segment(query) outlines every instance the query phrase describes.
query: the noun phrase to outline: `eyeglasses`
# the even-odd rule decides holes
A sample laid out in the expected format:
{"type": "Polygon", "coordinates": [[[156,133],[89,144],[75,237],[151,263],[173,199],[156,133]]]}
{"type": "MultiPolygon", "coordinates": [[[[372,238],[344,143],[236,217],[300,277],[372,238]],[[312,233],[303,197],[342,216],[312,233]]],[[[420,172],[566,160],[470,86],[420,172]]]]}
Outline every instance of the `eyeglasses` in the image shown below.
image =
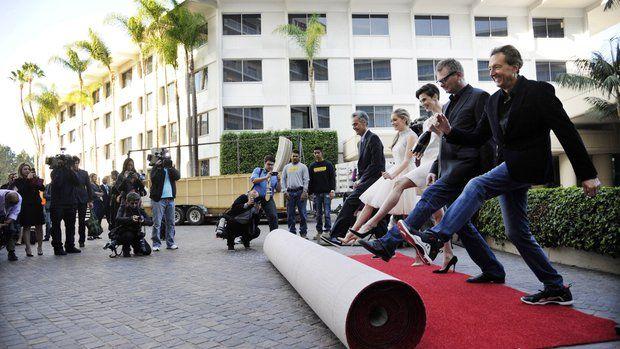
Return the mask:
{"type": "Polygon", "coordinates": [[[436,82],[440,84],[444,84],[451,76],[457,73],[457,71],[453,71],[451,72],[443,78],[436,81],[436,82]]]}

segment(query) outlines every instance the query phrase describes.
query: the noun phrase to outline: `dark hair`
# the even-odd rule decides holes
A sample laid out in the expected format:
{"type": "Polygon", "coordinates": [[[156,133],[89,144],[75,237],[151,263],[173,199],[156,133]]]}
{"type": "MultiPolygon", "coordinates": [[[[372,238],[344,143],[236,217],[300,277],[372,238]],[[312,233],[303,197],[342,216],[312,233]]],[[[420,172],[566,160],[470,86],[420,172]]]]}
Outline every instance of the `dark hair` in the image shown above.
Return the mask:
{"type": "Polygon", "coordinates": [[[463,75],[464,74],[464,70],[460,62],[455,59],[451,58],[450,58],[439,61],[437,64],[436,69],[438,72],[444,68],[448,68],[450,73],[453,72],[457,72],[462,74],[463,75]]]}
{"type": "Polygon", "coordinates": [[[316,150],[323,152],[323,151],[322,147],[318,146],[315,146],[313,150],[314,151],[318,151],[316,150]]]}
{"type": "Polygon", "coordinates": [[[269,161],[270,162],[275,162],[275,157],[272,155],[267,155],[264,157],[264,161],[265,163],[269,161]]]}
{"type": "Polygon", "coordinates": [[[128,157],[124,160],[122,168],[122,172],[124,172],[128,170],[129,162],[131,162],[133,166],[133,171],[135,171],[135,165],[133,159],[132,159],[128,157]]]}
{"type": "Polygon", "coordinates": [[[17,171],[17,176],[20,178],[25,178],[22,174],[22,169],[27,166],[31,168],[32,170],[32,166],[28,163],[24,162],[20,164],[17,171]]]}
{"type": "Polygon", "coordinates": [[[520,53],[514,46],[510,45],[505,45],[503,46],[497,47],[493,49],[490,56],[495,55],[499,53],[503,53],[505,57],[505,60],[508,65],[515,66],[520,70],[523,65],[523,61],[520,53]]]}
{"type": "Polygon", "coordinates": [[[79,163],[81,162],[79,157],[77,156],[73,156],[72,158],[74,162],[75,163],[79,163]]]}
{"type": "Polygon", "coordinates": [[[118,176],[119,174],[120,173],[116,170],[112,170],[111,172],[111,176],[118,176]]]}
{"type": "Polygon", "coordinates": [[[420,94],[425,94],[431,97],[435,96],[439,97],[440,96],[440,92],[438,88],[434,84],[430,83],[424,85],[417,90],[415,94],[416,98],[419,99],[420,94]]]}
{"type": "Polygon", "coordinates": [[[299,150],[295,149],[293,149],[292,152],[294,154],[300,155],[300,154],[299,150]]]}

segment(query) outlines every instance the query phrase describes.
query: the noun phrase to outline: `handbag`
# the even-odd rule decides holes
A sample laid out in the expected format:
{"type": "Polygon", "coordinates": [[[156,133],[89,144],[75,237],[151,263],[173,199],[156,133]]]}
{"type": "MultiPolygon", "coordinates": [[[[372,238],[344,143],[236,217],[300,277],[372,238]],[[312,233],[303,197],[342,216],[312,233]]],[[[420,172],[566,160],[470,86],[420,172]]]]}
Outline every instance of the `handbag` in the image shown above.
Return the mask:
{"type": "Polygon", "coordinates": [[[255,212],[255,208],[251,208],[251,209],[245,211],[236,216],[232,218],[238,223],[244,225],[249,223],[253,216],[255,212]]]}
{"type": "Polygon", "coordinates": [[[103,230],[97,218],[92,209],[89,209],[89,217],[87,221],[86,220],[86,224],[88,231],[88,236],[93,237],[97,237],[102,234],[103,230]]]}

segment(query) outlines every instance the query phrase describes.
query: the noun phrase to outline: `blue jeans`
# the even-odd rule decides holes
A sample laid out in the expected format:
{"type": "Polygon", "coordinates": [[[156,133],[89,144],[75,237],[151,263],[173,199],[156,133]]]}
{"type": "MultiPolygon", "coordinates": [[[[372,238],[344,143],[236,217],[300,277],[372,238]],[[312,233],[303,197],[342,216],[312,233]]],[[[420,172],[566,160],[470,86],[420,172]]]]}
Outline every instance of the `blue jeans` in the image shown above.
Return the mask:
{"type": "MultiPolygon", "coordinates": [[[[416,205],[414,209],[404,220],[411,229],[419,230],[426,221],[439,209],[445,206],[449,206],[459,195],[463,189],[463,184],[457,184],[449,183],[441,176],[435,183],[427,188],[416,205]]],[[[458,232],[459,236],[472,260],[479,266],[484,273],[498,277],[504,277],[505,273],[504,269],[473,224],[469,221],[469,217],[461,226],[458,232]]],[[[380,241],[389,253],[393,254],[397,247],[403,240],[395,224],[380,241]]],[[[446,219],[445,215],[442,222],[446,219]]]]}
{"type": "Polygon", "coordinates": [[[313,202],[316,216],[316,230],[320,233],[324,231],[331,232],[331,199],[329,193],[315,193],[313,202]],[[323,227],[323,217],[324,215],[325,223],[323,227]]]}
{"type": "Polygon", "coordinates": [[[152,235],[153,247],[161,247],[160,232],[162,218],[165,218],[166,228],[165,232],[166,234],[166,243],[168,248],[175,244],[174,237],[175,236],[174,219],[175,204],[173,198],[165,198],[158,201],[152,201],[153,221],[152,235]]]}
{"type": "Polygon", "coordinates": [[[552,266],[544,252],[531,233],[527,213],[527,192],[531,185],[527,183],[518,182],[512,179],[504,162],[490,171],[469,181],[461,194],[446,212],[442,221],[430,230],[444,241],[448,241],[473,215],[482,205],[486,200],[499,196],[499,202],[501,209],[506,235],[515,246],[526,263],[540,281],[546,286],[558,287],[563,285],[563,279],[552,266]]]}
{"type": "Polygon", "coordinates": [[[288,191],[287,208],[287,222],[290,233],[296,234],[296,207],[299,212],[300,216],[300,235],[304,237],[307,233],[307,211],[306,206],[308,200],[300,198],[303,192],[304,191],[300,190],[295,191],[288,191]]]}

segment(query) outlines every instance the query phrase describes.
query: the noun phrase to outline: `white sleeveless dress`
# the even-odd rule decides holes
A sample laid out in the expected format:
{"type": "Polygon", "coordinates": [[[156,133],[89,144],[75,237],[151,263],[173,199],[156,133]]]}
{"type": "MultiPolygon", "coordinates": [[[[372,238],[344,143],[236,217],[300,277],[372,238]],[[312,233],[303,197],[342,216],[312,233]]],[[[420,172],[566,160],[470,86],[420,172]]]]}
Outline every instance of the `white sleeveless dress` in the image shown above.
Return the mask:
{"type": "MultiPolygon", "coordinates": [[[[433,163],[438,158],[441,137],[436,134],[437,133],[432,132],[430,141],[420,161],[420,165],[403,175],[415,183],[418,188],[426,188],[426,180],[428,173],[429,173],[433,163]]],[[[428,131],[430,127],[431,117],[423,123],[423,132],[428,131]]]]}
{"type": "MultiPolygon", "coordinates": [[[[389,180],[381,177],[360,196],[360,200],[365,204],[369,205],[375,208],[379,208],[383,203],[391,191],[395,180],[402,177],[405,173],[409,172],[416,167],[413,158],[404,170],[393,180],[389,180]]],[[[405,190],[401,196],[399,201],[389,213],[392,215],[404,215],[409,214],[417,202],[418,198],[416,194],[415,188],[410,188],[405,190]]],[[[398,141],[391,150],[396,164],[386,172],[390,173],[404,161],[406,161],[406,154],[408,150],[406,145],[408,136],[416,134],[411,129],[407,128],[406,130],[400,132],[398,141]]]]}

